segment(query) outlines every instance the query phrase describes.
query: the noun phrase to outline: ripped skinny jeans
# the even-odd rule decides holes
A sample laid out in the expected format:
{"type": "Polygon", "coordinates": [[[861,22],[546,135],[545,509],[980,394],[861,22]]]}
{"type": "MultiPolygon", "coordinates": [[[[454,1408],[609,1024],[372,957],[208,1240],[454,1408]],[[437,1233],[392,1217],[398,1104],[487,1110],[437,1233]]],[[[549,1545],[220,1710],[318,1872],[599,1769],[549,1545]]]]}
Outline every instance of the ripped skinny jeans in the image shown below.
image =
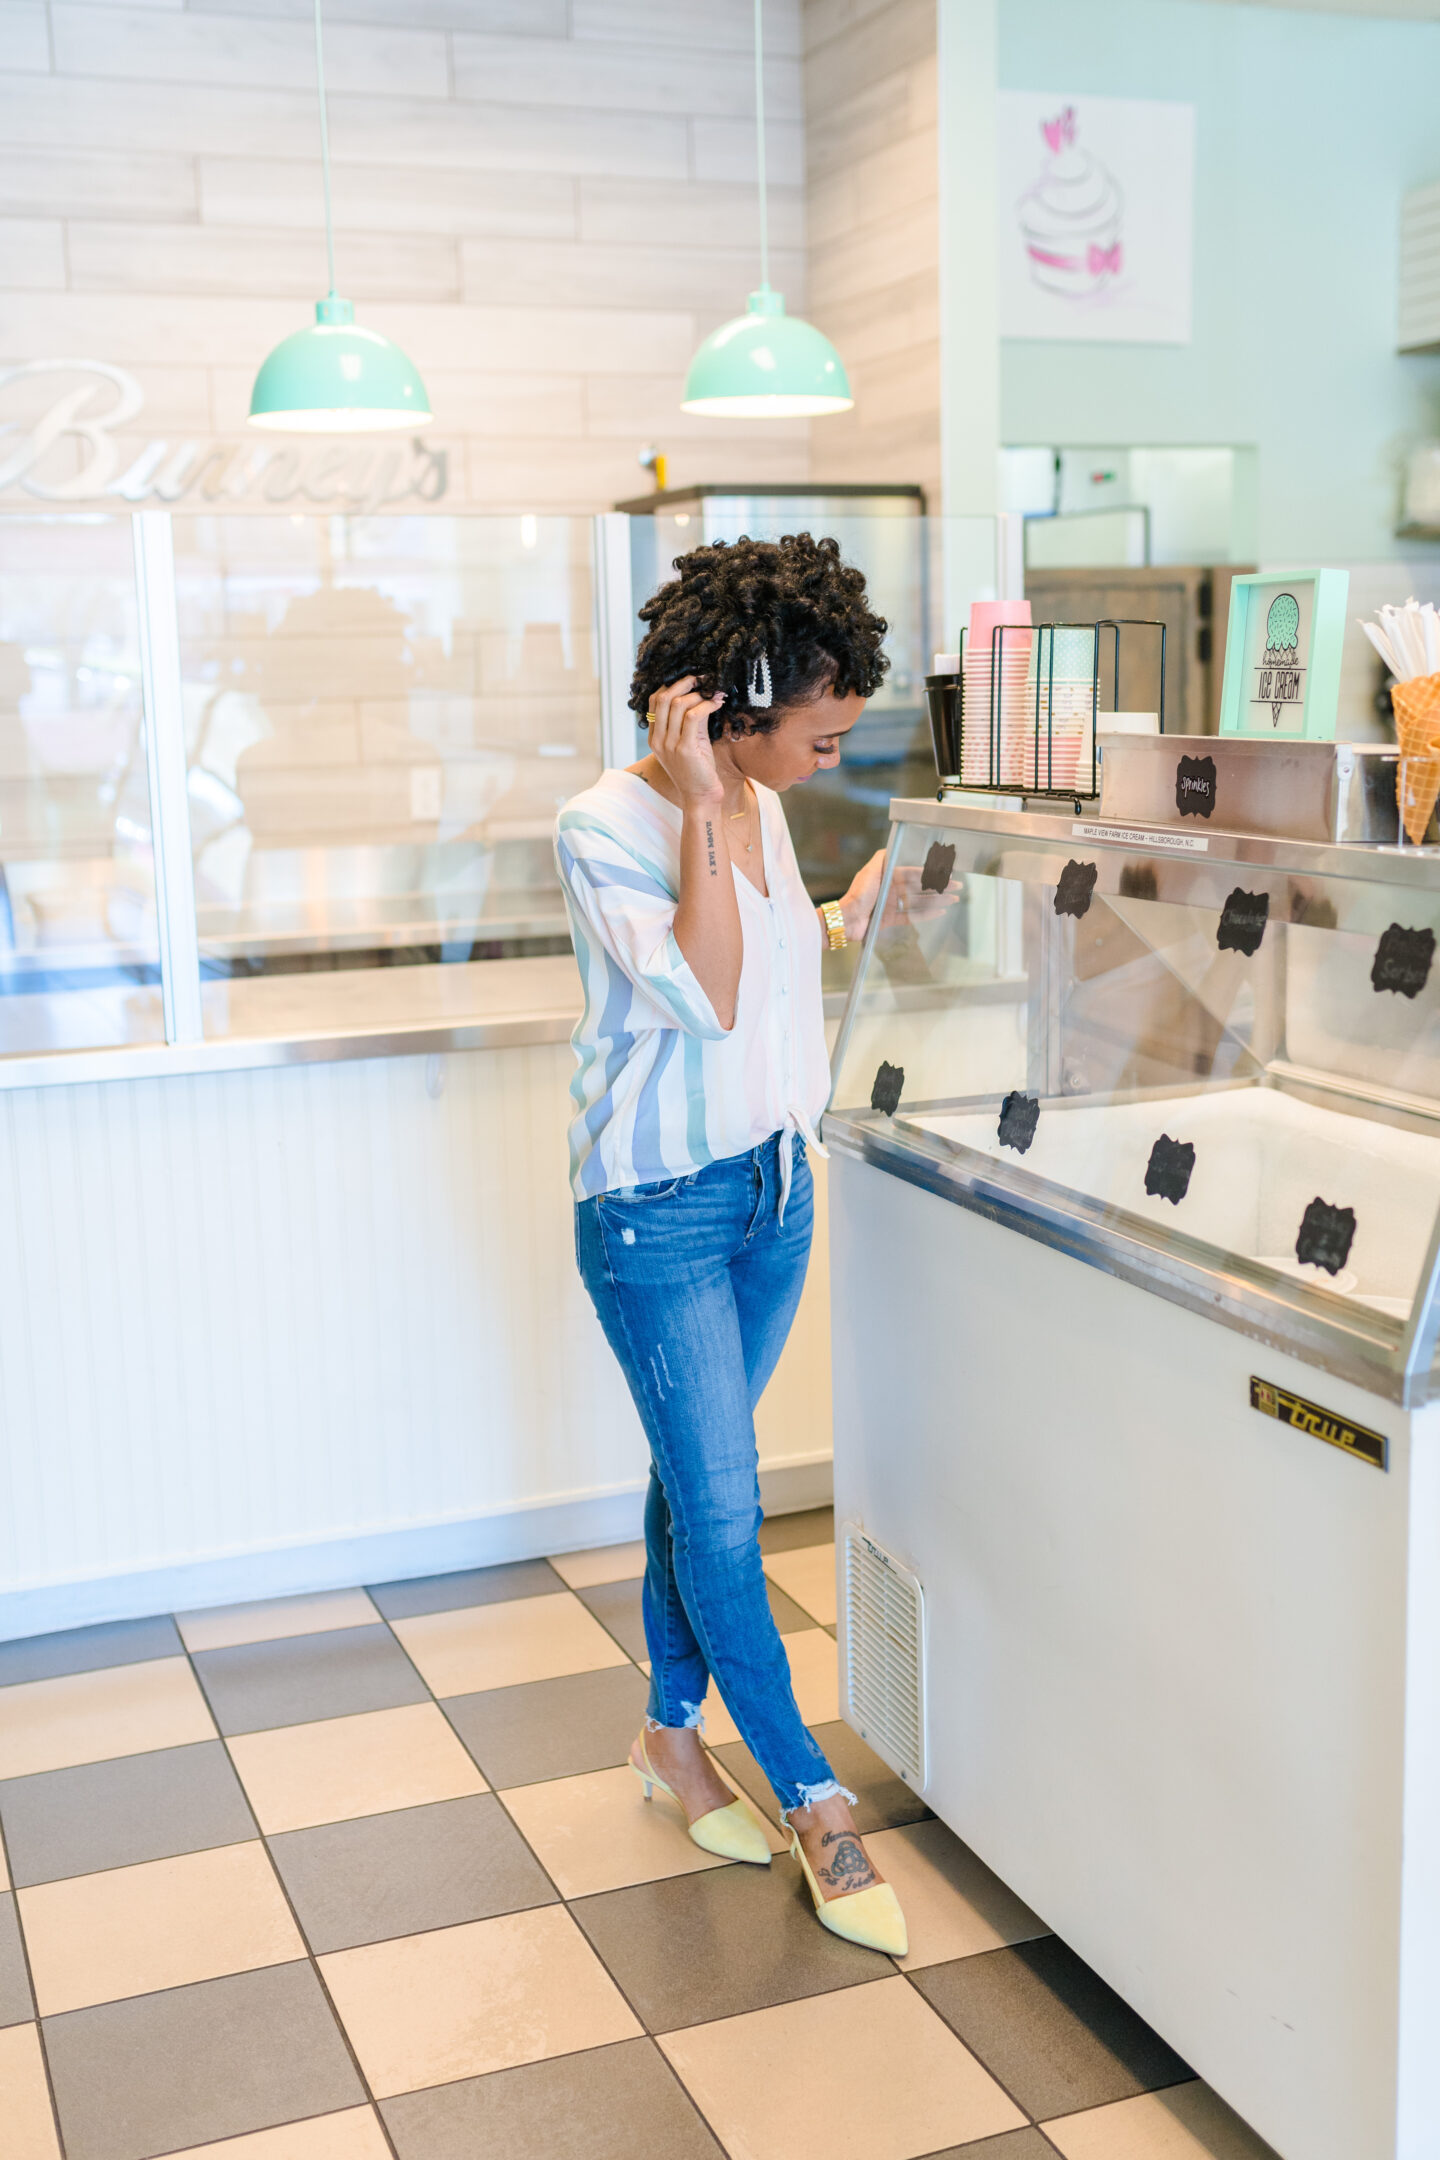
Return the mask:
{"type": "Polygon", "coordinates": [[[663,1726],[696,1726],[711,1676],[739,1731],[787,1812],[842,1791],[796,1706],[785,1652],[770,1610],[758,1539],[761,1512],[753,1412],[786,1340],[803,1287],[813,1228],[813,1183],[802,1140],[775,1133],[757,1148],[677,1179],[606,1193],[575,1205],[579,1269],[629,1386],[649,1442],[651,1467],[645,1514],[644,1624],[651,1663],[649,1718],[663,1726]],[[793,1184],[779,1222],[780,1147],[794,1146],[793,1184]]]}

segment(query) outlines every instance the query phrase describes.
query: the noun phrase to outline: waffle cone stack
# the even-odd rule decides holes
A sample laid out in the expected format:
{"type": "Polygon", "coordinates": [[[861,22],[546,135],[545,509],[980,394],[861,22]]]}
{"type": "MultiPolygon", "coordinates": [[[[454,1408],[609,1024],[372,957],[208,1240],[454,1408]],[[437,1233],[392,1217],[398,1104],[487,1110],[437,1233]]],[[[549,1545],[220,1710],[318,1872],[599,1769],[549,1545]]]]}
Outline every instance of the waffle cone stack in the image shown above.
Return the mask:
{"type": "Polygon", "coordinates": [[[1398,746],[1402,758],[1400,807],[1406,835],[1414,845],[1421,845],[1440,792],[1440,672],[1395,683],[1391,690],[1398,746]]]}

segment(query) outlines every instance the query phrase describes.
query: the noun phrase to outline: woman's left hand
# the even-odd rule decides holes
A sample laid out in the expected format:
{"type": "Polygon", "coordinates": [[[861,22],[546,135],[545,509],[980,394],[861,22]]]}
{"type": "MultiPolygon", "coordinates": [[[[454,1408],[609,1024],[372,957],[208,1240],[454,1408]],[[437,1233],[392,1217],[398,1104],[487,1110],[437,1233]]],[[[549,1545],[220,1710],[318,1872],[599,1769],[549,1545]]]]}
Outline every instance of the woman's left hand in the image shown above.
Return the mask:
{"type": "MultiPolygon", "coordinates": [[[[921,871],[914,867],[896,867],[887,896],[881,929],[892,929],[907,922],[928,919],[954,903],[962,889],[961,881],[955,879],[944,895],[921,891],[921,871]]],[[[862,868],[839,903],[849,944],[859,943],[867,933],[884,872],[886,852],[879,849],[862,868]]]]}

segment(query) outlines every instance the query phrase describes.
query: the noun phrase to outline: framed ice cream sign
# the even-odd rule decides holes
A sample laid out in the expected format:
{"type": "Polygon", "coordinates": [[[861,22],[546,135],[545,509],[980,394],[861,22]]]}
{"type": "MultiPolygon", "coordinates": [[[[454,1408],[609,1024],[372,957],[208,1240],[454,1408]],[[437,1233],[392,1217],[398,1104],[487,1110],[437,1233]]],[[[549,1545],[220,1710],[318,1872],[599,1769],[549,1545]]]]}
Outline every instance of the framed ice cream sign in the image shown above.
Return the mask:
{"type": "Polygon", "coordinates": [[[1291,572],[1236,576],[1232,581],[1221,706],[1220,734],[1333,741],[1337,717],[1349,574],[1341,569],[1310,569],[1291,572]]]}
{"type": "Polygon", "coordinates": [[[999,99],[1000,334],[1015,338],[1188,344],[1191,333],[1194,106],[1180,103],[1033,92],[1004,92],[999,99]]]}

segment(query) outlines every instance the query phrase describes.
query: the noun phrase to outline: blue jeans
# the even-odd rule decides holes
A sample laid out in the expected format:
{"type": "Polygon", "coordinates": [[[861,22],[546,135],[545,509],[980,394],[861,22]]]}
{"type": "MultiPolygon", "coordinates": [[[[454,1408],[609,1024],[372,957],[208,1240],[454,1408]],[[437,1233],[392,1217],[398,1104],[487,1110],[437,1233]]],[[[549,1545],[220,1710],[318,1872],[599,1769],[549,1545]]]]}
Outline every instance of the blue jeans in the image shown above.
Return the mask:
{"type": "Polygon", "coordinates": [[[799,1715],[783,1646],[771,1614],[758,1541],[761,1512],[753,1412],[788,1336],[803,1286],[813,1228],[813,1184],[802,1140],[777,1134],[749,1153],[721,1160],[685,1177],[600,1195],[576,1204],[577,1260],[603,1329],[621,1365],[650,1443],[651,1471],[645,1514],[644,1624],[652,1664],[649,1718],[663,1726],[697,1726],[710,1675],[784,1809],[799,1808],[843,1790],[799,1715]],[[778,1214],[781,1145],[795,1147],[793,1182],[782,1226],[778,1214]]]}

